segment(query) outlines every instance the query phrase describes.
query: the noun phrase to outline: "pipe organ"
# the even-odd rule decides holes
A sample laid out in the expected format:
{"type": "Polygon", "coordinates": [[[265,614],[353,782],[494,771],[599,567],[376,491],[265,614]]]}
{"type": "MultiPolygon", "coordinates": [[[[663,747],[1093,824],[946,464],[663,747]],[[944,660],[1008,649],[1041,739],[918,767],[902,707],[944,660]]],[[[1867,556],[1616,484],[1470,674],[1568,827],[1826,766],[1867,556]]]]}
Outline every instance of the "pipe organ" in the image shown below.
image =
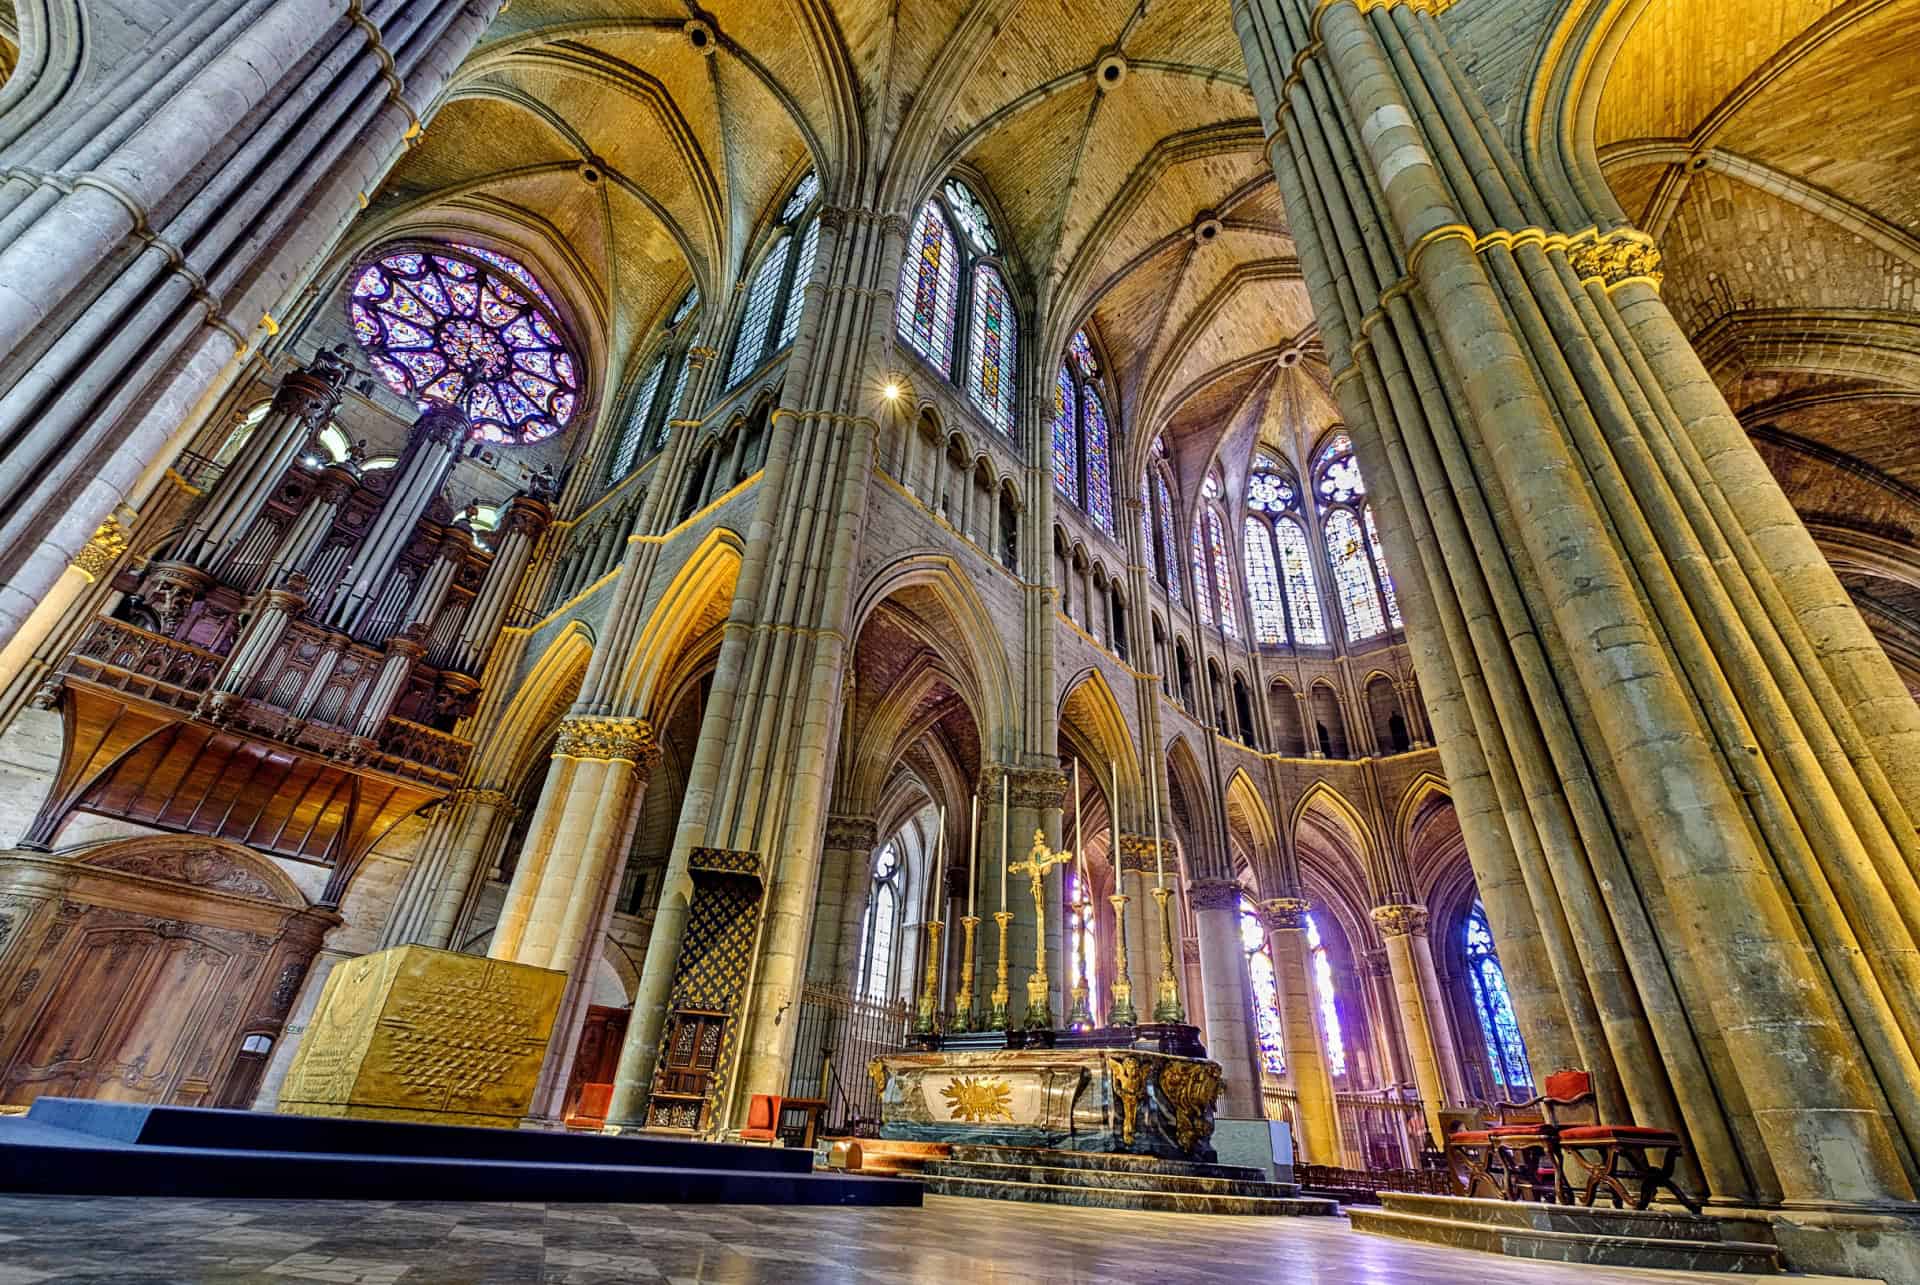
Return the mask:
{"type": "Polygon", "coordinates": [[[363,472],[350,463],[327,463],[314,438],[335,416],[349,369],[337,354],[326,353],[285,377],[249,440],[205,490],[175,536],[152,558],[119,574],[117,602],[82,634],[35,699],[64,717],[63,751],[56,783],[20,846],[46,851],[74,812],[92,812],[163,830],[215,836],[333,869],[322,903],[336,905],[359,862],[391,826],[444,796],[461,778],[474,746],[456,731],[478,702],[481,673],[552,511],[544,479],[505,500],[491,548],[481,546],[467,514],[454,514],[445,489],[471,429],[462,411],[435,404],[419,416],[394,467],[363,472]]]}

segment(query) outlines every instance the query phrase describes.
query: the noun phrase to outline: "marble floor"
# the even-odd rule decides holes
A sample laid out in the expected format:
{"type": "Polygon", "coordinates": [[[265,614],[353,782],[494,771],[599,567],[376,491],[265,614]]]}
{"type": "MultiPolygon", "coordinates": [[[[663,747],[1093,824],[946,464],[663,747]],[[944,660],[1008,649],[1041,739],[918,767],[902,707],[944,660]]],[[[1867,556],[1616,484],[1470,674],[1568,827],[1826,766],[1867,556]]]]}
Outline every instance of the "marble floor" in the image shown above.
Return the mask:
{"type": "Polygon", "coordinates": [[[1319,1285],[1595,1285],[1603,1282],[1696,1285],[1729,1277],[1546,1264],[1382,1239],[1351,1231],[1344,1218],[1207,1217],[1059,1208],[929,1196],[923,1209],[835,1209],[686,1206],[0,1197],[0,1285],[46,1282],[336,1282],[345,1285],[423,1285],[430,1282],[667,1283],[876,1282],[892,1285],[960,1285],[971,1282],[1148,1282],[1152,1285],[1248,1285],[1267,1280],[1319,1285]]]}

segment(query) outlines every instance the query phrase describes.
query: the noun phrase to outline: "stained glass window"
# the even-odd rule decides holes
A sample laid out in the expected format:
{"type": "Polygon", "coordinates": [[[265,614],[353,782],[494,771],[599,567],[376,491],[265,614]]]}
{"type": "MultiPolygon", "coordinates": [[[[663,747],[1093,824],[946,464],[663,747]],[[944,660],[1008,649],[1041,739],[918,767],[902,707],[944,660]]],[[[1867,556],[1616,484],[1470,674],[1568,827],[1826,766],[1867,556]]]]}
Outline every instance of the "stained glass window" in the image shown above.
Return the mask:
{"type": "Polygon", "coordinates": [[[1248,899],[1243,894],[1240,900],[1240,919],[1242,946],[1247,958],[1253,998],[1256,1036],[1260,1049],[1262,1068],[1268,1074],[1279,1076],[1285,1073],[1284,1045],[1275,966],[1264,925],[1248,899]]]}
{"type": "Polygon", "coordinates": [[[1071,987],[1079,983],[1081,959],[1087,959],[1088,1001],[1090,1011],[1097,1015],[1105,1011],[1099,997],[1100,984],[1096,964],[1096,948],[1094,904],[1090,896],[1079,906],[1079,881],[1076,869],[1070,864],[1066,868],[1063,880],[1063,892],[1066,902],[1066,921],[1070,927],[1067,943],[1068,961],[1067,985],[1071,987]]]}
{"type": "Polygon", "coordinates": [[[1390,573],[1385,559],[1372,508],[1370,504],[1362,508],[1363,521],[1369,545],[1379,577],[1381,590],[1385,601],[1389,623],[1396,629],[1403,628],[1403,623],[1390,573]]]}
{"type": "Polygon", "coordinates": [[[1054,479],[1056,490],[1075,503],[1079,502],[1078,483],[1079,478],[1076,421],[1075,385],[1064,361],[1058,369],[1055,382],[1052,433],[1054,479]]]}
{"type": "Polygon", "coordinates": [[[655,448],[665,445],[670,436],[675,417],[688,418],[687,409],[681,404],[693,363],[692,355],[688,354],[682,361],[671,392],[663,409],[655,448]]]}
{"type": "Polygon", "coordinates": [[[872,871],[869,900],[863,925],[862,978],[861,991],[868,1000],[883,1002],[890,999],[900,905],[899,852],[896,844],[890,841],[876,857],[872,871]]]}
{"type": "Polygon", "coordinates": [[[1358,641],[1378,636],[1387,630],[1367,551],[1363,547],[1360,526],[1352,511],[1339,507],[1328,514],[1323,528],[1338,596],[1349,640],[1358,641]]]}
{"type": "Polygon", "coordinates": [[[1210,508],[1206,511],[1207,533],[1214,574],[1220,624],[1225,635],[1232,638],[1238,638],[1237,614],[1233,604],[1233,586],[1229,554],[1222,521],[1217,511],[1210,508]]]}
{"type": "Polygon", "coordinates": [[[1110,452],[1110,431],[1104,404],[1097,390],[1089,386],[1084,391],[1084,404],[1086,491],[1084,506],[1089,514],[1103,530],[1110,534],[1114,531],[1113,498],[1110,452]]]}
{"type": "Polygon", "coordinates": [[[800,234],[799,249],[788,292],[779,334],[775,345],[776,349],[784,348],[792,343],[797,331],[804,303],[806,288],[812,272],[817,252],[820,229],[819,219],[811,220],[800,234]]]}
{"type": "Polygon", "coordinates": [[[560,334],[560,321],[549,294],[523,265],[504,255],[475,246],[448,246],[439,251],[400,251],[386,254],[361,269],[350,293],[349,312],[356,339],[382,380],[395,392],[418,403],[457,406],[465,412],[477,438],[504,444],[525,444],[549,437],[567,426],[580,401],[577,361],[560,334]]]}
{"type": "Polygon", "coordinates": [[[780,219],[782,224],[790,225],[799,217],[820,193],[820,182],[816,172],[810,170],[799,182],[781,211],[780,219]]]}
{"type": "Polygon", "coordinates": [[[1162,578],[1156,567],[1157,557],[1157,548],[1154,535],[1152,495],[1148,473],[1143,471],[1140,478],[1139,498],[1140,504],[1140,533],[1141,557],[1150,580],[1157,582],[1162,578]]]}
{"type": "Polygon", "coordinates": [[[1313,918],[1311,914],[1305,917],[1307,943],[1309,948],[1312,970],[1321,1011],[1327,1064],[1330,1075],[1340,1076],[1346,1073],[1346,1059],[1336,999],[1336,992],[1329,958],[1313,918]]]}
{"type": "Polygon", "coordinates": [[[968,386],[971,401],[1001,433],[1012,434],[1015,393],[1015,322],[1012,302],[999,271],[987,263],[975,267],[971,308],[971,335],[968,386]]]}
{"type": "Polygon", "coordinates": [[[647,426],[663,379],[667,357],[662,353],[653,362],[635,393],[628,409],[628,416],[608,468],[607,481],[613,482],[625,477],[632,469],[642,449],[647,426]]]}
{"type": "Polygon", "coordinates": [[[736,387],[760,364],[779,295],[788,257],[793,249],[792,239],[786,236],[765,255],[753,278],[743,319],[727,374],[726,387],[736,387]]]}
{"type": "Polygon", "coordinates": [[[943,194],[956,219],[974,246],[986,254],[995,254],[999,248],[990,218],[980,200],[967,186],[956,179],[949,179],[943,187],[943,194]]]}
{"type": "Polygon", "coordinates": [[[1366,493],[1358,465],[1353,457],[1351,441],[1345,433],[1337,433],[1324,445],[1317,458],[1315,468],[1317,488],[1323,504],[1347,504],[1366,493]]]}
{"type": "Polygon", "coordinates": [[[1202,624],[1211,624],[1213,619],[1211,602],[1213,598],[1208,568],[1208,561],[1201,529],[1201,521],[1197,518],[1192,527],[1191,554],[1191,565],[1196,602],[1196,611],[1202,624]]]}
{"type": "Polygon", "coordinates": [[[1164,581],[1170,599],[1176,606],[1182,602],[1179,573],[1179,559],[1177,543],[1175,517],[1169,485],[1164,473],[1156,470],[1154,477],[1156,498],[1159,514],[1164,581]]]}
{"type": "Polygon", "coordinates": [[[1464,946],[1470,990],[1495,1079],[1508,1101],[1526,1101],[1533,1096],[1532,1078],[1525,1048],[1483,907],[1477,902],[1464,923],[1464,946]]]}
{"type": "Polygon", "coordinates": [[[958,286],[958,253],[954,238],[938,207],[931,201],[923,210],[902,273],[896,308],[896,324],[900,335],[915,351],[943,372],[951,371],[958,286]]]}
{"type": "Polygon", "coordinates": [[[1090,343],[1084,330],[1076,330],[1069,340],[1068,348],[1078,374],[1083,379],[1096,378],[1099,372],[1098,366],[1091,349],[1090,343]]]}
{"type": "Polygon", "coordinates": [[[1292,478],[1271,471],[1257,471],[1250,479],[1248,489],[1248,507],[1257,512],[1277,514],[1289,511],[1297,504],[1298,490],[1292,478]]]}
{"type": "Polygon", "coordinates": [[[1305,532],[1293,518],[1281,517],[1274,521],[1274,534],[1293,632],[1295,645],[1325,645],[1327,641],[1305,532]]]}
{"type": "Polygon", "coordinates": [[[687,292],[668,319],[667,324],[669,328],[678,326],[698,305],[700,298],[698,289],[692,289],[687,292]]]}
{"type": "Polygon", "coordinates": [[[1272,546],[1266,525],[1252,516],[1244,518],[1244,565],[1255,641],[1278,646],[1286,641],[1284,613],[1272,546]]]}

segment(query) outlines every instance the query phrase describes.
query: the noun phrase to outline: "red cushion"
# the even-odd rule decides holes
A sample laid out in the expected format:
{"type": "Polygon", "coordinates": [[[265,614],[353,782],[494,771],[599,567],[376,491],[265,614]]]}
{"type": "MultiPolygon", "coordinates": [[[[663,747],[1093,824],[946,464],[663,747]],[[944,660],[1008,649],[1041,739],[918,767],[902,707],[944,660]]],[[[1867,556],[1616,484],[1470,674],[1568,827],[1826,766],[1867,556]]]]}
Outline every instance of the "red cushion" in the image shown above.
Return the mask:
{"type": "Polygon", "coordinates": [[[1591,1092],[1591,1077],[1586,1071],[1569,1069],[1556,1072],[1547,1076],[1544,1087],[1544,1097],[1558,1101],[1570,1101],[1581,1097],[1591,1092]]]}
{"type": "Polygon", "coordinates": [[[1568,1127],[1561,1130],[1559,1136],[1562,1143],[1625,1141],[1658,1144],[1679,1145],[1679,1136],[1671,1131],[1635,1126],[1609,1125],[1597,1125],[1568,1127]]]}
{"type": "Polygon", "coordinates": [[[1489,1131],[1457,1131],[1449,1135],[1448,1140],[1450,1145],[1483,1146],[1489,1142],[1490,1136],[1489,1131]]]}

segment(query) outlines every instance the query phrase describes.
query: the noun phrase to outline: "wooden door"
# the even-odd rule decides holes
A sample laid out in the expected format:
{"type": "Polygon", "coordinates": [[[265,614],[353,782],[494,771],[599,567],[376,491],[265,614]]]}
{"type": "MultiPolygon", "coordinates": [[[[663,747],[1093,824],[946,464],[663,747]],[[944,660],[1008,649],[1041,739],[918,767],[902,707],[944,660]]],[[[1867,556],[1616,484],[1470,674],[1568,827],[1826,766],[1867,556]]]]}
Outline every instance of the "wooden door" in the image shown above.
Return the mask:
{"type": "Polygon", "coordinates": [[[589,1007],[574,1060],[562,1117],[568,1127],[598,1129],[604,1122],[606,1105],[617,1068],[631,1009],[594,1005],[589,1007]]]}

